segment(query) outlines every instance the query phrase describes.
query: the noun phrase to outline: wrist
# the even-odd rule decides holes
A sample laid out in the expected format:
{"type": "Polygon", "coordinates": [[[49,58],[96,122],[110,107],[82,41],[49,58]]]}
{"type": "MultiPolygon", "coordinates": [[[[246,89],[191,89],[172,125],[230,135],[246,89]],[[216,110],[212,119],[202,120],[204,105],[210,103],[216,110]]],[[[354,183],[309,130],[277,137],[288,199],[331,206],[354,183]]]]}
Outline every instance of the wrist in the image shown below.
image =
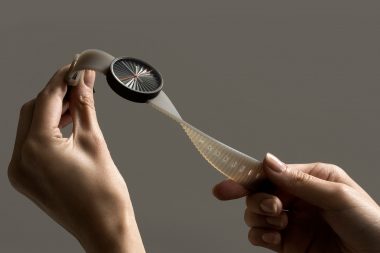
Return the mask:
{"type": "Polygon", "coordinates": [[[107,224],[101,227],[93,229],[87,236],[83,236],[84,240],[79,240],[87,253],[102,253],[106,252],[113,253],[145,253],[144,245],[141,238],[136,220],[132,209],[132,212],[126,212],[123,216],[115,218],[115,216],[107,218],[107,224]]]}

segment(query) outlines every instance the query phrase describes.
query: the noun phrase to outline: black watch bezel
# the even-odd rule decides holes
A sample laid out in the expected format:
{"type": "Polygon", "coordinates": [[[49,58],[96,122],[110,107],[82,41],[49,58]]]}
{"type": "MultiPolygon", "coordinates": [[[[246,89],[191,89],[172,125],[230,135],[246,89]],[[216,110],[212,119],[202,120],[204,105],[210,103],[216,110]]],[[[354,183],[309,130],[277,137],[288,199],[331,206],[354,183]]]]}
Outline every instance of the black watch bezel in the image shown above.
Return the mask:
{"type": "Polygon", "coordinates": [[[157,96],[163,87],[163,80],[161,74],[152,66],[143,60],[131,57],[117,57],[111,63],[106,76],[107,81],[112,90],[122,97],[133,102],[144,103],[153,98],[157,96]],[[136,62],[146,66],[152,71],[160,84],[155,90],[149,91],[138,91],[130,88],[124,85],[119,79],[114,72],[114,64],[121,60],[127,60],[136,62]]]}

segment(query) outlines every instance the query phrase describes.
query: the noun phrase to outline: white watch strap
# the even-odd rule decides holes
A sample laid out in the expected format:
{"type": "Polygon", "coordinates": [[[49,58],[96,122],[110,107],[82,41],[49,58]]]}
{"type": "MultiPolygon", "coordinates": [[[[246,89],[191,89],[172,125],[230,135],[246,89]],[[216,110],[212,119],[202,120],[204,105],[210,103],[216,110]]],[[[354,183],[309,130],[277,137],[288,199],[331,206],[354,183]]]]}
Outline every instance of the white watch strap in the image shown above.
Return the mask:
{"type": "Polygon", "coordinates": [[[150,100],[147,102],[154,108],[168,116],[180,124],[194,145],[207,162],[226,176],[248,188],[254,188],[256,183],[257,182],[263,180],[262,167],[261,162],[249,156],[226,145],[204,133],[190,124],[183,120],[173,104],[165,93],[162,90],[157,97],[150,100]]]}
{"type": "MultiPolygon", "coordinates": [[[[209,136],[182,119],[175,107],[166,94],[161,90],[158,96],[146,102],[159,111],[168,116],[181,125],[193,144],[205,159],[209,163],[223,174],[237,182],[249,188],[255,188],[256,184],[263,179],[262,167],[262,163],[255,159],[228,146],[209,136]]],[[[115,58],[111,55],[103,51],[94,49],[90,49],[84,51],[75,57],[66,77],[67,82],[72,86],[76,83],[71,81],[76,72],[85,69],[92,69],[106,74],[112,62],[115,58]]]]}
{"type": "Polygon", "coordinates": [[[76,79],[75,76],[78,71],[86,69],[91,69],[106,74],[111,64],[115,57],[101,50],[95,49],[88,49],[75,56],[67,75],[65,78],[69,85],[75,85],[76,83],[74,80],[76,79]]]}

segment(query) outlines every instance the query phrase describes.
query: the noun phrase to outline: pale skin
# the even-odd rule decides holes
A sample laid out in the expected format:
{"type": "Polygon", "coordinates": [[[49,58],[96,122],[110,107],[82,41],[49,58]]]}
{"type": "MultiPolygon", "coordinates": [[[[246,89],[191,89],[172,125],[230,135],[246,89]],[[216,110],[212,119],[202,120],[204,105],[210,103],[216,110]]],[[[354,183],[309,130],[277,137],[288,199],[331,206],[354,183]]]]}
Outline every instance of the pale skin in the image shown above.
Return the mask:
{"type": "Polygon", "coordinates": [[[36,98],[25,104],[21,110],[14,151],[8,170],[9,179],[14,187],[33,201],[52,218],[78,239],[86,252],[96,253],[100,252],[141,253],[145,252],[143,244],[139,233],[127,187],[123,178],[120,174],[111,157],[96,118],[93,95],[93,88],[95,76],[94,71],[86,71],[77,86],[72,89],[68,101],[63,101],[68,87],[63,78],[68,68],[67,66],[58,71],[36,98]],[[68,138],[63,138],[60,128],[72,122],[73,126],[72,135],[68,138]]]}
{"type": "Polygon", "coordinates": [[[286,164],[268,153],[263,163],[264,171],[267,177],[275,186],[272,193],[261,192],[250,193],[240,185],[229,180],[222,182],[214,187],[214,195],[221,200],[229,200],[246,196],[246,209],[244,215],[245,222],[250,227],[248,238],[252,244],[270,249],[276,252],[289,253],[302,253],[306,252],[315,253],[331,252],[336,253],[380,253],[380,209],[378,204],[356,183],[340,168],[334,165],[321,163],[303,164],[286,164]]]}
{"type": "MultiPolygon", "coordinates": [[[[92,71],[83,71],[78,85],[74,87],[66,100],[67,86],[63,78],[69,66],[58,70],[38,96],[25,104],[21,109],[13,155],[8,170],[9,179],[15,189],[29,198],[58,223],[77,238],[86,252],[144,253],[145,251],[135,218],[127,186],[111,157],[97,120],[92,90],[96,74],[92,71]],[[65,139],[60,130],[71,122],[73,126],[71,136],[65,139]]],[[[243,216],[250,229],[248,237],[252,244],[270,249],[276,252],[292,253],[315,252],[336,252],[369,253],[380,252],[380,208],[374,200],[340,168],[334,165],[320,163],[312,164],[285,164],[269,153],[263,163],[266,176],[275,186],[272,192],[249,192],[241,186],[229,180],[219,183],[214,189],[214,195],[218,198],[224,200],[246,197],[247,207],[243,216]]]]}

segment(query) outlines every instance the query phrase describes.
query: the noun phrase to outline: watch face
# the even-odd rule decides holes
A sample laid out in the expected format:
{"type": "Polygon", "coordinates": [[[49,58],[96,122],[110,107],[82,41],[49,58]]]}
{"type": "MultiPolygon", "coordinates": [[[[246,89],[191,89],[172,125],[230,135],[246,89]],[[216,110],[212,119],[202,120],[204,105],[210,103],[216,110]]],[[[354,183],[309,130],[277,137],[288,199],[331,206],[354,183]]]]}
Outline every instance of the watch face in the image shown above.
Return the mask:
{"type": "Polygon", "coordinates": [[[143,94],[151,94],[157,93],[161,90],[162,86],[162,79],[160,74],[153,67],[146,63],[138,59],[127,57],[125,58],[119,58],[115,60],[111,65],[111,71],[116,80],[122,85],[126,88],[135,92],[143,94]]]}

